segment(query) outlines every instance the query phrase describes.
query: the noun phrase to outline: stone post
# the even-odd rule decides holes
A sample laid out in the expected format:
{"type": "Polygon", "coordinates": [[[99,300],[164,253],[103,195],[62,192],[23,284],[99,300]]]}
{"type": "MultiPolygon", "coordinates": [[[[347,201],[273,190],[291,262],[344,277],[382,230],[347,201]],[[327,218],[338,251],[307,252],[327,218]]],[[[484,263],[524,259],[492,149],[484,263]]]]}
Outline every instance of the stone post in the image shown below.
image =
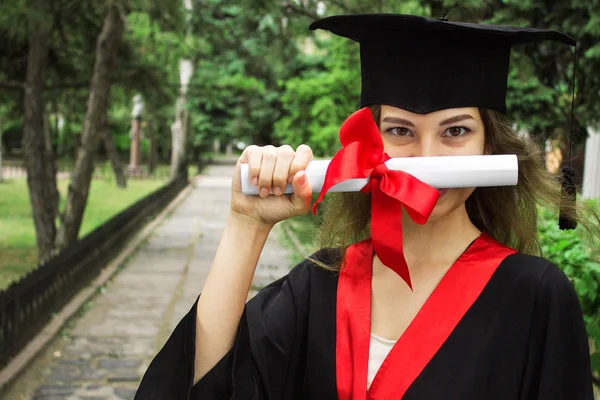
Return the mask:
{"type": "Polygon", "coordinates": [[[138,170],[141,164],[141,148],[140,144],[141,140],[141,132],[142,118],[144,107],[143,99],[141,95],[136,95],[133,100],[134,104],[132,112],[132,117],[130,137],[131,141],[130,152],[130,161],[129,168],[132,170],[138,170]]]}

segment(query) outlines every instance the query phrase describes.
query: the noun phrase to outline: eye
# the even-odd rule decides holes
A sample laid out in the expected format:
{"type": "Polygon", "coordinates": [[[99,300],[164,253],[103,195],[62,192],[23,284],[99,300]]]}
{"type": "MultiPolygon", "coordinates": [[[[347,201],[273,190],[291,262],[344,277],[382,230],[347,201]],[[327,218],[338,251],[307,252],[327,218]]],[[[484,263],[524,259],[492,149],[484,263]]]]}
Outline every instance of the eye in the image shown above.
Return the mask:
{"type": "Polygon", "coordinates": [[[386,132],[390,133],[395,136],[402,137],[408,136],[412,134],[412,133],[408,128],[402,127],[394,127],[386,129],[386,132]]]}
{"type": "Polygon", "coordinates": [[[470,132],[471,132],[471,129],[465,127],[459,126],[454,126],[445,130],[442,136],[451,137],[461,137],[470,132]]]}

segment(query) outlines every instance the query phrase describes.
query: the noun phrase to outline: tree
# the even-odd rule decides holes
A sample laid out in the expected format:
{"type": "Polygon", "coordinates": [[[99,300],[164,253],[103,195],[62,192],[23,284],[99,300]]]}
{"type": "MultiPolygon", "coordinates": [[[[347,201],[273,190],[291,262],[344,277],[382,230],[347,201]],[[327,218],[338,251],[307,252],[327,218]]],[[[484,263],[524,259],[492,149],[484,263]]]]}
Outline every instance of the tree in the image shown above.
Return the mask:
{"type": "MultiPolygon", "coordinates": [[[[76,2],[65,0],[23,2],[19,0],[7,0],[3,4],[0,16],[0,100],[3,109],[4,141],[13,144],[15,133],[21,129],[25,163],[28,173],[30,194],[41,263],[77,239],[93,168],[93,155],[104,151],[116,165],[120,152],[128,149],[129,105],[132,92],[139,92],[152,101],[153,117],[157,132],[164,132],[168,119],[172,118],[176,89],[172,86],[174,73],[168,54],[179,52],[182,30],[180,6],[169,2],[153,2],[146,0],[109,0],[101,2],[76,2]],[[98,35],[111,7],[122,7],[131,19],[126,34],[123,26],[119,28],[126,40],[110,49],[99,47],[98,35]],[[63,210],[59,210],[59,195],[56,189],[56,157],[70,157],[74,152],[77,158],[72,175],[73,180],[63,210]],[[116,54],[120,65],[103,68],[102,64],[116,57],[107,53],[116,54]],[[155,32],[168,40],[156,44],[155,32]],[[107,99],[111,82],[114,87],[110,104],[107,99]],[[63,127],[58,128],[59,119],[63,127]]],[[[158,139],[165,155],[171,147],[158,139]]]]}
{"type": "MultiPolygon", "coordinates": [[[[24,109],[25,113],[23,135],[24,158],[27,171],[27,179],[32,210],[41,263],[50,258],[55,249],[54,242],[56,232],[55,221],[58,210],[58,194],[53,156],[48,151],[44,127],[44,106],[43,93],[45,82],[51,26],[48,21],[38,21],[38,23],[31,23],[29,29],[29,49],[27,59],[27,69],[24,87],[24,109]]],[[[35,0],[31,2],[32,12],[41,15],[48,13],[48,3],[44,0],[35,0]]]]}
{"type": "MultiPolygon", "coordinates": [[[[187,148],[189,125],[189,112],[187,106],[187,95],[189,82],[194,72],[194,62],[189,58],[182,57],[179,61],[180,89],[175,108],[175,121],[171,127],[173,139],[172,140],[172,146],[171,177],[173,179],[181,177],[187,178],[187,148]]],[[[191,14],[193,9],[191,0],[183,0],[183,6],[186,12],[186,31],[185,40],[190,42],[191,36],[191,14]]]]}
{"type": "Polygon", "coordinates": [[[111,163],[113,171],[115,175],[117,186],[121,188],[126,188],[127,183],[122,164],[120,160],[119,154],[116,147],[112,133],[107,125],[104,129],[100,136],[104,144],[104,148],[111,163]]]}
{"type": "MultiPolygon", "coordinates": [[[[296,74],[283,82],[282,105],[282,115],[275,124],[275,138],[280,142],[296,146],[302,143],[310,143],[316,155],[323,156],[331,156],[339,147],[339,127],[344,120],[359,107],[358,103],[360,90],[360,61],[358,44],[345,38],[341,38],[324,31],[308,32],[304,29],[302,35],[306,37],[300,50],[296,63],[300,65],[296,74]]],[[[359,13],[380,11],[415,14],[424,14],[426,6],[417,1],[398,2],[384,1],[373,3],[347,1],[342,4],[335,2],[327,2],[326,12],[333,14],[340,12],[359,13]]],[[[302,22],[306,27],[310,21],[305,18],[302,22]]]]}
{"type": "Polygon", "coordinates": [[[96,58],[90,91],[82,138],[82,143],[78,153],[69,188],[64,212],[62,216],[62,225],[57,237],[57,244],[60,249],[64,249],[77,240],[87,200],[92,175],[97,142],[107,130],[107,115],[111,84],[111,79],[116,61],[117,51],[122,40],[126,17],[123,8],[123,4],[118,0],[113,0],[108,7],[102,31],[98,37],[96,49],[96,58]]]}

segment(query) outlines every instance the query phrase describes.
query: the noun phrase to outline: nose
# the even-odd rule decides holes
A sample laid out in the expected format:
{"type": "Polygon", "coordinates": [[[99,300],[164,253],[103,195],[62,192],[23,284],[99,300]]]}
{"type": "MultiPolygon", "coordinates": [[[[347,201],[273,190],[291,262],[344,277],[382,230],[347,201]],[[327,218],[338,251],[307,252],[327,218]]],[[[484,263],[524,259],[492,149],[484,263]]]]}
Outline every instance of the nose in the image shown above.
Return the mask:
{"type": "Polygon", "coordinates": [[[439,144],[435,139],[435,135],[423,135],[416,140],[412,145],[410,151],[410,157],[426,157],[439,156],[441,150],[439,144]]]}

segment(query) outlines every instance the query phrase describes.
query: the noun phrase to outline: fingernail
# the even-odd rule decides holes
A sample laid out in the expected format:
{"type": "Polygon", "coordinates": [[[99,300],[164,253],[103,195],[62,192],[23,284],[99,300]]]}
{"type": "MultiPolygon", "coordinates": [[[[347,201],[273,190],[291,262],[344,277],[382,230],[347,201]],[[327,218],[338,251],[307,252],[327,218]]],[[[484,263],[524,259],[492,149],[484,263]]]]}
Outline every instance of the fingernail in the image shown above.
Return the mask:
{"type": "Polygon", "coordinates": [[[258,177],[254,177],[252,180],[252,184],[253,186],[257,186],[258,184],[258,177]]]}
{"type": "Polygon", "coordinates": [[[303,185],[307,182],[307,178],[305,173],[302,172],[302,174],[300,178],[299,179],[299,183],[303,185]]]}
{"type": "Polygon", "coordinates": [[[282,193],[282,191],[280,187],[276,187],[273,189],[273,193],[277,196],[281,195],[282,193]]]}
{"type": "Polygon", "coordinates": [[[261,197],[267,197],[269,193],[269,190],[268,189],[263,187],[263,188],[260,189],[260,193],[259,191],[261,197]]]}

